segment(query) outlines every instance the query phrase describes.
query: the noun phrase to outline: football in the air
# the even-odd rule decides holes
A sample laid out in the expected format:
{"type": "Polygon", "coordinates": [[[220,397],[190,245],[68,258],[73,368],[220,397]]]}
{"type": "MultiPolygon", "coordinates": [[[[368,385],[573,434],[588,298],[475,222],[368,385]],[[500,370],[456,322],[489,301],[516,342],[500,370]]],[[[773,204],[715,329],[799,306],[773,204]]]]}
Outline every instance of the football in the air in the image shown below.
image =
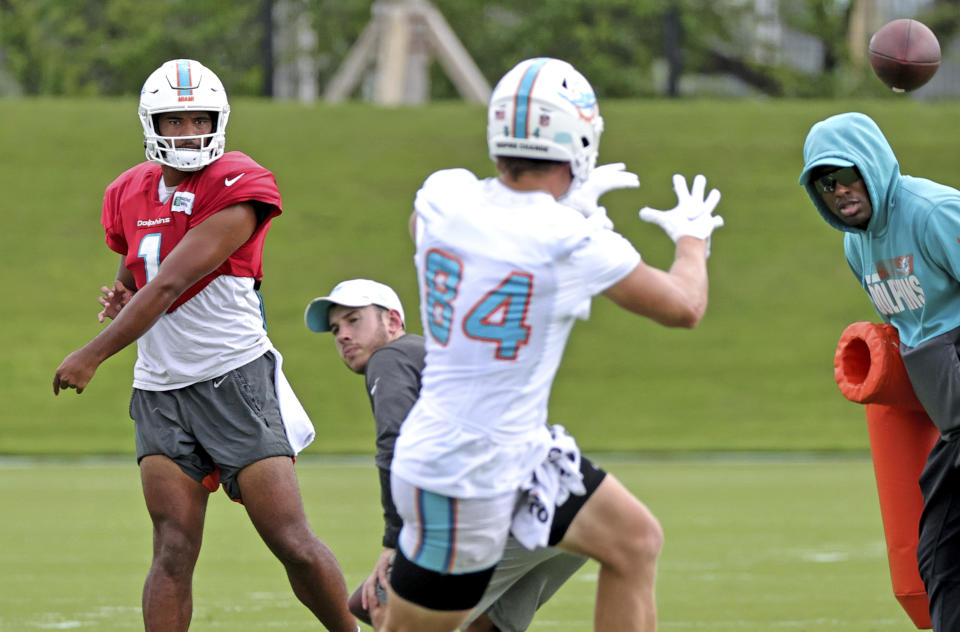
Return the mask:
{"type": "Polygon", "coordinates": [[[882,82],[895,91],[902,92],[914,90],[927,83],[936,72],[940,64],[941,56],[940,46],[936,36],[930,28],[917,20],[904,18],[888,22],[872,36],[869,43],[869,59],[875,73],[882,82]]]}

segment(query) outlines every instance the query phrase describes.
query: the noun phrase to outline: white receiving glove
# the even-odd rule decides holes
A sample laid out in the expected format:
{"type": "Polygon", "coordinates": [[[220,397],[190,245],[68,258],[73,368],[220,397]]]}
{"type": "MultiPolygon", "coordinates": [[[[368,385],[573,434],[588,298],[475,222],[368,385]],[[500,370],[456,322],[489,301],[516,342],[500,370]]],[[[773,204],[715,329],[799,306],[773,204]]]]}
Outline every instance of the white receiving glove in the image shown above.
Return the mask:
{"type": "Polygon", "coordinates": [[[613,222],[607,217],[605,208],[598,205],[599,198],[609,191],[617,189],[636,188],[640,185],[638,176],[631,172],[625,171],[625,163],[612,163],[594,168],[585,182],[578,185],[574,184],[566,194],[558,200],[561,204],[575,209],[589,219],[597,221],[606,228],[613,229],[613,222]]]}
{"type": "Polygon", "coordinates": [[[709,240],[713,231],[724,224],[723,217],[711,215],[722,196],[717,189],[712,189],[708,196],[704,198],[706,179],[703,175],[696,175],[691,188],[688,192],[685,176],[676,173],[672,179],[678,202],[674,208],[667,212],[645,207],[639,211],[639,217],[643,220],[656,224],[661,227],[675,243],[680,237],[687,236],[707,240],[707,255],[709,256],[709,240]]]}

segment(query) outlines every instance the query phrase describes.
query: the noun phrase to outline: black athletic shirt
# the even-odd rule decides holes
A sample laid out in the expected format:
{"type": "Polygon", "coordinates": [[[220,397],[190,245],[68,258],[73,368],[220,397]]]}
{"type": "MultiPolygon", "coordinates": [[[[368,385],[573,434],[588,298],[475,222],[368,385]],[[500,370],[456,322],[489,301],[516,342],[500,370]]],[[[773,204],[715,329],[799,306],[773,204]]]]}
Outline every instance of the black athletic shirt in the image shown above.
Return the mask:
{"type": "Polygon", "coordinates": [[[393,502],[390,485],[390,469],[395,443],[400,427],[419,395],[425,355],[425,338],[416,334],[407,334],[375,351],[368,360],[365,372],[366,386],[375,419],[377,452],[375,461],[379,471],[381,487],[381,502],[384,512],[385,528],[383,538],[383,547],[397,548],[397,539],[402,523],[393,502]]]}

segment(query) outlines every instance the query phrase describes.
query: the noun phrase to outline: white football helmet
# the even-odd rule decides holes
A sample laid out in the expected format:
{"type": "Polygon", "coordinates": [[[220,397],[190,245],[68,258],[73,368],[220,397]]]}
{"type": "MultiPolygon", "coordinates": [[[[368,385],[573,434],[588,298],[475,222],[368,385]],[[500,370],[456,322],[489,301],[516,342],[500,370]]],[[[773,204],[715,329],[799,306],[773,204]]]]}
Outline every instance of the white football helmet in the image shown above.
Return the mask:
{"type": "Polygon", "coordinates": [[[499,156],[528,158],[569,162],[575,183],[581,183],[586,180],[596,163],[603,124],[594,90],[584,76],[566,61],[549,58],[535,58],[522,61],[502,77],[494,89],[489,103],[487,136],[490,156],[495,160],[499,156]]]}
{"type": "Polygon", "coordinates": [[[223,155],[225,148],[225,132],[230,110],[225,89],[217,76],[197,61],[186,59],[177,59],[166,62],[148,77],[141,91],[139,106],[139,116],[143,127],[146,158],[152,162],[169,166],[182,171],[198,171],[223,155]],[[174,111],[209,111],[213,119],[213,133],[199,136],[166,137],[160,136],[157,129],[157,114],[174,111]],[[200,139],[201,149],[176,148],[174,142],[193,138],[200,139]]]}

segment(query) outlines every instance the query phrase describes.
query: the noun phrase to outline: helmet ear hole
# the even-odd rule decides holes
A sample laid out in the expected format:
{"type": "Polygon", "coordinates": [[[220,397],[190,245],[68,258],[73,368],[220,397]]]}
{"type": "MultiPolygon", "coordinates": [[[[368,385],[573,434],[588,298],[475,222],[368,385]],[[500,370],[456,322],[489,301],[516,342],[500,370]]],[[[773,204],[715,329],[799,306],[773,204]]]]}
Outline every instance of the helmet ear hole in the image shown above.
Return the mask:
{"type": "Polygon", "coordinates": [[[590,146],[590,142],[588,138],[584,136],[582,138],[581,136],[581,141],[583,148],[586,148],[590,146]]]}

